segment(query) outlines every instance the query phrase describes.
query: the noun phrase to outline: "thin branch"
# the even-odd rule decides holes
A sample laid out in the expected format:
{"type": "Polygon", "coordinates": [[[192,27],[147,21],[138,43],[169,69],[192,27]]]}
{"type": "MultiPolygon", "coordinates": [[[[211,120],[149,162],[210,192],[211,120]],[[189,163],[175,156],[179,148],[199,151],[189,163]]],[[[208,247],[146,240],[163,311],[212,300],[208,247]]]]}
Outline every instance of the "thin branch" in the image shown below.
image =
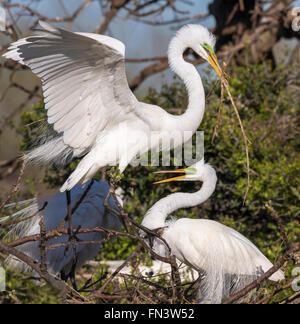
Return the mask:
{"type": "Polygon", "coordinates": [[[86,0],[83,4],[78,7],[71,16],[67,17],[48,17],[39,13],[38,11],[34,10],[30,7],[22,4],[20,3],[9,4],[4,2],[2,2],[3,7],[7,9],[14,8],[19,8],[25,10],[29,12],[31,16],[35,16],[40,20],[46,21],[49,22],[72,22],[88,5],[94,1],[95,0],[86,0]]]}
{"type": "Polygon", "coordinates": [[[18,223],[24,222],[28,220],[33,218],[38,215],[41,211],[45,209],[48,203],[49,202],[45,202],[43,205],[37,212],[30,216],[23,218],[19,220],[6,222],[2,224],[0,222],[0,229],[2,226],[2,228],[10,226],[20,224],[18,223]]]}
{"type": "Polygon", "coordinates": [[[245,202],[247,197],[250,186],[250,170],[249,151],[248,142],[249,142],[248,138],[244,129],[243,123],[242,122],[237,108],[233,99],[230,91],[228,82],[225,78],[223,74],[221,78],[222,83],[225,87],[227,91],[228,95],[233,107],[236,115],[242,132],[245,148],[246,157],[247,177],[247,184],[246,191],[244,195],[244,202],[245,202]]]}
{"type": "Polygon", "coordinates": [[[23,160],[20,172],[15,185],[14,184],[13,188],[6,198],[2,203],[0,206],[0,212],[2,209],[12,197],[19,189],[20,183],[24,173],[26,162],[27,161],[23,160]]]}
{"type": "Polygon", "coordinates": [[[180,18],[170,20],[162,21],[156,21],[141,19],[136,18],[132,18],[133,20],[138,22],[141,23],[153,26],[162,26],[174,24],[183,23],[207,18],[210,15],[207,13],[203,14],[197,14],[193,16],[191,16],[180,18]]]}
{"type": "Polygon", "coordinates": [[[0,251],[13,255],[25,263],[38,273],[40,277],[53,287],[60,291],[61,296],[66,296],[69,290],[67,285],[61,280],[41,270],[41,264],[36,262],[25,254],[20,251],[15,249],[0,241],[0,251]]]}
{"type": "Polygon", "coordinates": [[[291,258],[292,255],[300,250],[300,244],[297,244],[291,248],[275,263],[273,267],[272,267],[265,273],[244,288],[240,291],[236,293],[224,301],[223,304],[231,304],[243,297],[253,289],[259,286],[262,282],[266,280],[270,277],[277,271],[278,271],[287,260],[291,258]]]}
{"type": "Polygon", "coordinates": [[[41,238],[40,243],[40,250],[41,264],[40,266],[41,272],[46,273],[47,273],[47,268],[46,249],[46,241],[47,243],[46,234],[46,228],[44,222],[44,217],[42,216],[41,215],[39,224],[40,226],[40,234],[41,238]]]}
{"type": "Polygon", "coordinates": [[[112,274],[105,282],[100,289],[97,290],[91,294],[90,294],[88,298],[90,299],[99,298],[100,294],[101,296],[104,290],[107,286],[119,273],[127,264],[137,253],[141,247],[141,244],[138,244],[136,248],[126,259],[112,274]]]}
{"type": "MultiPolygon", "coordinates": [[[[102,227],[95,227],[93,228],[81,228],[76,231],[76,234],[97,233],[104,233],[102,232],[109,234],[109,233],[120,236],[128,237],[133,239],[137,238],[135,236],[127,233],[120,232],[102,227]]],[[[39,241],[41,238],[40,234],[36,234],[32,235],[17,239],[13,241],[8,243],[8,246],[13,247],[14,247],[30,242],[39,241]]],[[[62,228],[59,225],[58,227],[54,229],[47,232],[45,237],[47,240],[63,235],[68,235],[70,229],[62,228]]],[[[79,242],[74,241],[75,245],[81,243],[79,242]]]]}
{"type": "Polygon", "coordinates": [[[279,227],[282,239],[283,240],[285,244],[287,249],[289,250],[291,248],[291,244],[288,238],[287,232],[286,231],[281,220],[281,219],[278,214],[270,204],[271,203],[266,203],[265,205],[268,210],[269,210],[276,221],[279,227]]]}
{"type": "Polygon", "coordinates": [[[217,137],[218,133],[217,132],[220,122],[220,119],[223,106],[224,96],[224,88],[225,87],[221,86],[221,97],[220,99],[218,112],[215,126],[211,142],[213,145],[215,137],[217,137]]]}

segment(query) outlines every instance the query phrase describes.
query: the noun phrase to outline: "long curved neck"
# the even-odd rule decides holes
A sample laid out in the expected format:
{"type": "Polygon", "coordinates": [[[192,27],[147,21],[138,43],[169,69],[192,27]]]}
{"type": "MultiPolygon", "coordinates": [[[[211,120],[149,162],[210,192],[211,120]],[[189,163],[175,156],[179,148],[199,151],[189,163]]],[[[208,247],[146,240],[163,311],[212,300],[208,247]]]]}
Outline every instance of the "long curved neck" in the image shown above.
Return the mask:
{"type": "Polygon", "coordinates": [[[187,48],[186,44],[179,38],[175,36],[171,41],[169,47],[168,55],[169,61],[170,66],[174,73],[178,75],[183,81],[186,87],[188,92],[189,102],[188,107],[185,113],[179,116],[174,117],[178,120],[177,127],[185,131],[196,131],[198,127],[202,120],[204,112],[205,104],[205,95],[203,86],[201,78],[198,72],[194,66],[184,60],[183,55],[184,52],[187,48]]]}
{"type": "Polygon", "coordinates": [[[165,222],[168,216],[175,211],[182,208],[187,208],[196,206],[204,202],[211,196],[215,189],[216,185],[217,178],[215,172],[212,168],[208,166],[205,171],[206,172],[202,180],[203,184],[200,190],[194,193],[175,193],[168,196],[160,200],[151,207],[147,212],[143,220],[142,225],[150,229],[154,229],[166,226],[165,225],[165,222]]]}

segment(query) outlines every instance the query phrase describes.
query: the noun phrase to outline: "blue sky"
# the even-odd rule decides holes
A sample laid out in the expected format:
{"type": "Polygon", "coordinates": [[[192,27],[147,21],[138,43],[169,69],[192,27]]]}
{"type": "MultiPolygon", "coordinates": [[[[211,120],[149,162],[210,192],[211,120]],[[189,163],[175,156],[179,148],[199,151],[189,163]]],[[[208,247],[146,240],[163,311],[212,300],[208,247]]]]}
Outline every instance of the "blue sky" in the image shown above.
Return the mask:
{"type": "MultiPolygon", "coordinates": [[[[107,34],[120,40],[126,45],[126,57],[131,58],[142,58],[158,56],[165,56],[167,52],[168,44],[175,31],[182,25],[160,26],[155,27],[147,25],[130,20],[126,20],[121,17],[115,19],[109,27],[107,34]]],[[[31,7],[38,11],[45,16],[51,17],[67,15],[71,15],[85,0],[44,0],[31,4],[31,7]]],[[[82,12],[75,21],[72,27],[72,31],[79,31],[92,32],[96,28],[101,16],[101,9],[98,2],[93,2],[82,12]]],[[[185,11],[189,11],[191,15],[208,12],[207,7],[211,1],[207,0],[195,1],[188,1],[195,4],[191,6],[183,2],[178,2],[178,9],[185,11]]],[[[146,80],[139,91],[143,93],[150,85],[159,88],[164,80],[169,80],[172,76],[171,71],[167,71],[162,75],[156,75],[146,80]]],[[[146,64],[127,64],[127,71],[129,80],[139,72],[146,64]]],[[[206,26],[211,28],[214,24],[214,19],[210,17],[200,22],[206,26]]],[[[171,20],[175,18],[170,10],[165,12],[163,18],[167,20],[171,20]]],[[[23,17],[23,23],[27,22],[29,17],[23,17]]],[[[125,12],[120,12],[120,16],[125,16],[125,12]]],[[[24,3],[32,3],[32,1],[24,1],[24,3]]],[[[12,2],[21,2],[18,0],[14,0],[12,2]]],[[[67,25],[60,24],[63,27],[67,27],[67,25]]]]}
{"type": "MultiPolygon", "coordinates": [[[[124,20],[125,12],[120,11],[120,18],[115,18],[109,27],[107,34],[120,40],[126,45],[126,58],[142,58],[166,55],[169,42],[174,33],[181,25],[174,24],[170,26],[150,26],[130,20],[124,20]]],[[[48,17],[63,16],[70,16],[85,0],[43,0],[35,2],[31,0],[23,0],[23,3],[31,3],[31,7],[48,17]]],[[[72,31],[81,31],[92,32],[97,26],[102,15],[99,4],[96,0],[88,6],[78,17],[75,21],[72,27],[72,31]]],[[[208,4],[213,0],[188,0],[194,5],[189,5],[183,1],[178,1],[177,5],[180,10],[189,11],[191,15],[208,12],[208,4]]],[[[163,82],[171,79],[172,75],[171,71],[165,71],[163,74],[155,75],[147,79],[139,90],[140,94],[144,94],[149,85],[159,88],[163,82]]],[[[129,79],[132,79],[146,64],[127,64],[127,74],[129,79]]],[[[214,26],[214,17],[209,17],[200,21],[205,26],[210,27],[214,26]]],[[[173,13],[170,10],[165,12],[163,19],[168,20],[174,19],[173,13]]],[[[294,1],[294,6],[300,6],[300,0],[294,1]]],[[[23,23],[27,22],[29,17],[23,17],[23,23]]],[[[12,3],[16,2],[20,3],[20,0],[13,0],[12,3]]],[[[65,28],[67,25],[60,24],[65,28]]]]}

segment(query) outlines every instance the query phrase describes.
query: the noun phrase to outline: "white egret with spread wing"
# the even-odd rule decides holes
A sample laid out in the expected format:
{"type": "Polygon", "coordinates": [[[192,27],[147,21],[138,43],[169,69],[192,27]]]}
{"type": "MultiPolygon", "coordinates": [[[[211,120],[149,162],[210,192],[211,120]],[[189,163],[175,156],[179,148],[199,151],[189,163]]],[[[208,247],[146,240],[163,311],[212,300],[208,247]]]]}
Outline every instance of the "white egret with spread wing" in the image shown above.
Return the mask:
{"type": "MultiPolygon", "coordinates": [[[[34,35],[20,40],[12,44],[4,57],[15,60],[27,66],[41,79],[49,124],[53,125],[54,135],[46,137],[44,144],[27,154],[27,159],[31,161],[64,163],[72,158],[84,156],[80,163],[62,187],[61,191],[70,190],[75,184],[87,182],[102,166],[119,164],[121,173],[137,155],[141,155],[153,148],[160,148],[161,138],[167,133],[178,132],[182,134],[188,130],[191,134],[195,132],[202,120],[205,104],[205,94],[200,75],[192,64],[184,61],[183,54],[189,47],[205,60],[209,62],[220,76],[222,72],[213,50],[215,39],[208,29],[200,25],[187,25],[180,29],[170,43],[168,53],[170,67],[184,82],[188,91],[189,103],[186,112],[179,116],[174,116],[157,106],[138,101],[128,86],[125,70],[125,47],[122,42],[107,36],[89,33],[75,33],[52,26],[44,22],[39,22],[44,30],[37,30],[34,35]],[[152,131],[157,133],[156,139],[150,141],[152,131]]],[[[183,136],[179,145],[190,138],[183,136]]]]}
{"type": "MultiPolygon", "coordinates": [[[[92,229],[99,227],[119,231],[121,228],[121,223],[118,216],[113,211],[118,209],[111,195],[106,203],[112,208],[107,208],[104,203],[109,191],[109,184],[104,181],[93,181],[93,183],[88,183],[84,186],[77,185],[70,191],[71,199],[71,206],[74,211],[72,215],[73,227],[77,229],[92,229]]],[[[54,244],[61,244],[63,245],[50,250],[46,253],[47,265],[47,270],[54,275],[60,274],[65,280],[68,278],[74,279],[75,270],[79,269],[87,261],[93,259],[99,251],[101,243],[91,243],[82,244],[85,242],[100,241],[105,238],[106,233],[102,232],[76,233],[76,239],[82,242],[75,243],[75,249],[70,242],[65,247],[63,244],[69,241],[69,235],[61,235],[47,241],[46,246],[48,247],[54,244]]],[[[12,239],[16,237],[22,238],[40,233],[40,221],[42,215],[47,232],[56,228],[65,220],[67,220],[68,211],[66,197],[65,193],[57,192],[56,194],[31,201],[29,206],[8,217],[0,219],[2,223],[15,219],[24,219],[24,221],[12,226],[9,232],[6,236],[6,239],[12,239]]],[[[38,262],[41,262],[41,256],[40,241],[31,241],[17,247],[18,249],[38,262]]],[[[24,263],[12,256],[8,258],[7,264],[14,268],[21,270],[28,268],[24,263]]],[[[118,196],[117,198],[122,206],[122,201],[118,196]]],[[[64,227],[68,228],[67,221],[64,227]]]]}
{"type": "MultiPolygon", "coordinates": [[[[237,291],[252,281],[259,275],[267,271],[272,267],[272,263],[267,259],[251,241],[233,229],[213,220],[203,219],[190,219],[186,218],[166,220],[171,213],[181,208],[194,207],[204,202],[211,196],[215,189],[217,179],[215,171],[210,165],[201,160],[190,168],[166,172],[185,173],[177,177],[157,182],[160,183],[174,181],[203,181],[201,189],[194,193],[174,193],[160,200],[151,207],[144,217],[142,225],[151,230],[160,229],[162,238],[166,241],[171,251],[171,255],[175,255],[177,259],[196,270],[203,276],[200,284],[199,301],[203,303],[220,303],[223,298],[237,291]]],[[[161,256],[169,257],[169,250],[163,241],[158,238],[150,239],[154,251],[161,256]]],[[[284,279],[284,273],[279,270],[268,279],[278,281],[284,279]]],[[[142,231],[143,236],[147,235],[142,231]]]]}

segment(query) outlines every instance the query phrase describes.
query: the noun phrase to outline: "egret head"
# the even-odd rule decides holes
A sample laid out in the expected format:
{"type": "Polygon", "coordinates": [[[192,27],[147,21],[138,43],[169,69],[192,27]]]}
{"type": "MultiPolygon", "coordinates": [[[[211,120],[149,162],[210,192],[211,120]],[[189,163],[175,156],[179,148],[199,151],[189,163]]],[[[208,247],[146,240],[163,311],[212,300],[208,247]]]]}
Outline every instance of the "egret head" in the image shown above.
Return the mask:
{"type": "Polygon", "coordinates": [[[214,169],[211,165],[204,162],[204,159],[202,159],[190,167],[184,169],[180,169],[168,171],[159,171],[154,173],[161,174],[170,174],[179,173],[183,175],[155,182],[155,184],[157,184],[175,181],[201,181],[203,182],[209,179],[212,180],[213,178],[217,181],[216,173],[214,169]]]}
{"type": "Polygon", "coordinates": [[[190,48],[201,57],[208,62],[209,62],[219,76],[221,77],[222,71],[214,51],[215,42],[216,42],[214,35],[205,27],[201,25],[190,24],[183,27],[179,30],[174,38],[170,44],[169,52],[177,48],[178,44],[182,45],[181,51],[190,48]]]}

